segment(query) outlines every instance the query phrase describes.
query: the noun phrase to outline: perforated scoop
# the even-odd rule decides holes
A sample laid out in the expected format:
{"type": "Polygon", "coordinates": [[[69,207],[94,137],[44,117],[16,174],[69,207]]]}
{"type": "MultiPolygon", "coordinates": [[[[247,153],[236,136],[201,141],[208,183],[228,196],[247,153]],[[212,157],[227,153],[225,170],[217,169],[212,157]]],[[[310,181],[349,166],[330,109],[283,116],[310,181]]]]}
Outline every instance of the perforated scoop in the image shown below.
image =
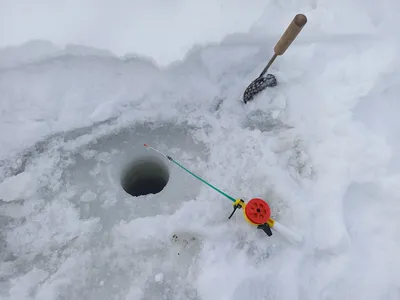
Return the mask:
{"type": "Polygon", "coordinates": [[[307,22],[306,16],[302,14],[297,14],[287,28],[277,43],[274,48],[275,53],[270,60],[259,76],[247,87],[244,93],[243,98],[244,103],[250,101],[259,93],[268,87],[273,87],[277,85],[277,81],[274,75],[270,74],[265,75],[277,56],[283,55],[288,48],[300,32],[304,26],[307,22]]]}

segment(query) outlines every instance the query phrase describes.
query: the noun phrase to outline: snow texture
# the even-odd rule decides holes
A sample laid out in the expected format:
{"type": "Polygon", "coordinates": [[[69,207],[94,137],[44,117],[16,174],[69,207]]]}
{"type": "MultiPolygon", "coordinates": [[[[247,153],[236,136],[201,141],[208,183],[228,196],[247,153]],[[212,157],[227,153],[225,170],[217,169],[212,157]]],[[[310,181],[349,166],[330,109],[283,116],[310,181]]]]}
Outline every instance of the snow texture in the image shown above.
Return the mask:
{"type": "Polygon", "coordinates": [[[332,299],[395,300],[400,299],[400,218],[400,124],[398,118],[400,107],[399,45],[400,2],[393,0],[320,1],[316,0],[280,1],[140,1],[3,1],[0,5],[0,168],[0,300],[114,299],[135,300],[163,299],[230,300],[328,300],[332,299]],[[273,218],[303,235],[304,243],[296,247],[276,233],[271,237],[249,225],[239,213],[227,220],[232,208],[230,201],[168,162],[170,180],[162,193],[133,198],[120,187],[121,170],[129,162],[142,155],[152,155],[143,146],[145,142],[165,152],[228,194],[245,199],[261,197],[270,203],[273,218]],[[259,74],[273,53],[273,47],[296,13],[304,13],[308,18],[307,25],[286,53],[277,59],[269,71],[277,77],[278,86],[267,89],[246,105],[242,101],[243,91],[259,74]]]}

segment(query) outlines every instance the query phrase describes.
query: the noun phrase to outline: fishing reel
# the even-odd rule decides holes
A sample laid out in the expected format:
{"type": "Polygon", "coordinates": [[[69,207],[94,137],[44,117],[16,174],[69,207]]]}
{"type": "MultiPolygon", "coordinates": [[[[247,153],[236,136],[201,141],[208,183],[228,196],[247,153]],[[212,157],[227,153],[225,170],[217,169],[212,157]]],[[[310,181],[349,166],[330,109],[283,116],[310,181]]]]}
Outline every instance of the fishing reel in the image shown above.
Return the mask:
{"type": "Polygon", "coordinates": [[[271,228],[274,227],[275,221],[270,218],[271,214],[271,210],[267,202],[260,198],[253,198],[246,204],[244,200],[238,199],[233,203],[233,207],[234,207],[233,211],[228,218],[229,220],[233,216],[237,209],[242,209],[243,207],[243,212],[245,220],[252,225],[257,227],[259,229],[263,230],[268,236],[272,236],[272,232],[271,228]]]}

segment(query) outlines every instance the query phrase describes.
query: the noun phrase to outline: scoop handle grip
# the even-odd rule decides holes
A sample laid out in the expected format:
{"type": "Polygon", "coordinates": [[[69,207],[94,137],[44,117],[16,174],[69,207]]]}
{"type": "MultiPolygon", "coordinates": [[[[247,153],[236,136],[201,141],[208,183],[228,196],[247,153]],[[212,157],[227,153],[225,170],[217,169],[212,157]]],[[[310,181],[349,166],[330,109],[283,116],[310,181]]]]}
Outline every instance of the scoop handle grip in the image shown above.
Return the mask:
{"type": "Polygon", "coordinates": [[[280,39],[277,43],[274,48],[275,55],[281,55],[285,53],[285,52],[295,39],[302,29],[307,22],[307,19],[305,15],[301,14],[297,14],[289,25],[286,30],[283,34],[280,39]]]}

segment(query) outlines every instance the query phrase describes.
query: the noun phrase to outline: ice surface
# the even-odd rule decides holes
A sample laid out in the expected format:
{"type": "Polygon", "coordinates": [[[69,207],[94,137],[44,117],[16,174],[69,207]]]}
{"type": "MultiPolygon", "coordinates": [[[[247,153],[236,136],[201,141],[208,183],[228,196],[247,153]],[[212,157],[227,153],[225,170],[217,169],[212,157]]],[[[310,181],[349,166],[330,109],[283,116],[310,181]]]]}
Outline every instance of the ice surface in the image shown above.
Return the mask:
{"type": "Polygon", "coordinates": [[[399,219],[400,187],[399,54],[400,39],[397,34],[400,6],[397,1],[327,1],[307,0],[279,3],[272,1],[213,1],[183,2],[141,1],[125,2],[71,1],[60,4],[43,0],[28,5],[20,1],[0,2],[0,45],[6,46],[0,53],[0,298],[7,300],[34,299],[193,299],[200,300],[246,299],[257,300],[400,299],[399,219]],[[160,148],[229,194],[246,199],[262,197],[270,203],[273,217],[304,235],[304,245],[296,247],[277,234],[269,238],[246,223],[239,214],[227,221],[232,202],[170,164],[170,182],[160,195],[133,198],[121,191],[118,175],[123,164],[146,152],[142,145],[146,142],[160,148]],[[241,101],[243,91],[264,67],[280,34],[297,12],[305,13],[309,21],[304,30],[283,57],[279,57],[270,70],[278,78],[279,86],[267,90],[245,106],[241,101]]]}

